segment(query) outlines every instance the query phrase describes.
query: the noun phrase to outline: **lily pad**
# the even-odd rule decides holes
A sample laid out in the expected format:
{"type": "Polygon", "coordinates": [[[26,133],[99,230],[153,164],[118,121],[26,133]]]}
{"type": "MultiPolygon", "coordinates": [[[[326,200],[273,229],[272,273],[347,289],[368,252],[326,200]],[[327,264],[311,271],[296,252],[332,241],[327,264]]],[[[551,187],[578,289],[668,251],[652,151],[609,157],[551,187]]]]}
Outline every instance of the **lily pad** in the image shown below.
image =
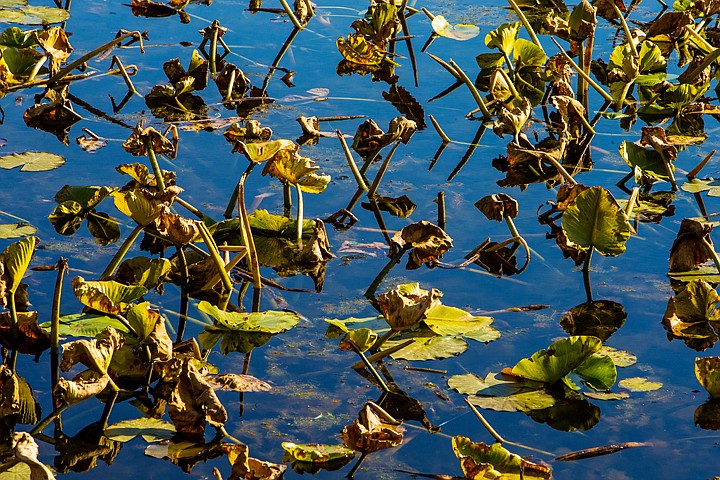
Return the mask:
{"type": "Polygon", "coordinates": [[[0,224],[0,239],[5,239],[20,238],[33,235],[37,232],[36,228],[30,224],[25,222],[17,222],[19,223],[0,224]]]}
{"type": "MultiPolygon", "coordinates": [[[[121,332],[125,333],[129,333],[127,326],[115,318],[103,315],[83,314],[74,314],[70,315],[61,315],[58,330],[60,336],[93,338],[108,327],[112,327],[121,332]]],[[[50,333],[51,322],[46,322],[40,325],[40,326],[50,333]]]]}
{"type": "Polygon", "coordinates": [[[124,443],[128,442],[139,435],[148,443],[153,443],[171,439],[176,433],[175,427],[170,423],[159,419],[143,417],[140,417],[135,419],[122,421],[109,426],[105,431],[105,436],[112,440],[124,443]]]}
{"type": "Polygon", "coordinates": [[[619,381],[618,384],[619,387],[624,388],[632,392],[644,392],[658,390],[662,388],[663,384],[660,382],[649,381],[647,378],[641,377],[631,377],[619,381]]]}
{"type": "Polygon", "coordinates": [[[28,25],[40,25],[65,22],[70,16],[69,11],[64,9],[44,6],[34,6],[26,5],[25,2],[10,2],[10,4],[0,9],[0,22],[9,23],[14,23],[28,25]]]}
{"type": "Polygon", "coordinates": [[[458,308],[439,304],[429,310],[426,317],[423,321],[432,331],[439,335],[460,335],[480,341],[485,342],[495,340],[501,336],[500,332],[490,325],[493,321],[492,317],[480,316],[474,316],[463,310],[458,308]]]}
{"type": "Polygon", "coordinates": [[[59,155],[46,152],[26,152],[22,153],[16,153],[0,157],[0,168],[9,169],[13,169],[19,166],[23,166],[19,171],[33,172],[53,170],[60,167],[65,164],[65,159],[59,155]]]}
{"type": "Polygon", "coordinates": [[[456,40],[463,41],[474,38],[480,34],[480,28],[475,25],[467,24],[462,24],[452,25],[441,15],[437,15],[432,21],[432,27],[434,32],[438,35],[456,40]]]}
{"type": "Polygon", "coordinates": [[[449,336],[437,336],[433,332],[420,330],[420,333],[410,332],[387,341],[383,344],[385,348],[390,348],[404,342],[409,338],[415,338],[415,342],[392,354],[391,357],[395,359],[414,360],[434,360],[452,357],[463,353],[468,347],[467,341],[459,337],[449,336]]]}

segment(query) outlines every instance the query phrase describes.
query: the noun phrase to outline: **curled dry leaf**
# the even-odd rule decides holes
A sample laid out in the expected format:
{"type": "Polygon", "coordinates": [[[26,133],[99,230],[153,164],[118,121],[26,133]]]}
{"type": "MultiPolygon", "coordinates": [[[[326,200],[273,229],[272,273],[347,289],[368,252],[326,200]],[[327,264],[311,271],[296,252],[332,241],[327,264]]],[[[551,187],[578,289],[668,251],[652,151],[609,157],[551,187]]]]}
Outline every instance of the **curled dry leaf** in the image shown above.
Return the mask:
{"type": "Polygon", "coordinates": [[[35,34],[35,39],[50,59],[50,75],[54,75],[59,69],[61,64],[69,57],[73,50],[70,44],[67,36],[63,28],[56,26],[35,34]]]}
{"type": "Polygon", "coordinates": [[[86,370],[75,377],[71,380],[60,378],[54,390],[54,395],[68,405],[72,405],[93,397],[101,393],[108,385],[110,378],[107,373],[103,374],[90,370],[86,370]]]}
{"type": "Polygon", "coordinates": [[[232,465],[232,471],[229,480],[276,480],[282,478],[287,466],[259,460],[248,456],[248,446],[241,444],[237,445],[222,445],[223,452],[227,454],[229,460],[232,465]]]}
{"type": "Polygon", "coordinates": [[[427,221],[421,221],[406,226],[392,237],[391,242],[391,250],[390,255],[393,256],[398,250],[411,250],[407,264],[407,269],[418,269],[422,264],[434,262],[452,247],[452,238],[445,233],[441,228],[427,221]]]}
{"type": "Polygon", "coordinates": [[[301,156],[296,150],[280,150],[271,160],[266,163],[262,173],[263,175],[267,174],[293,186],[298,186],[302,191],[315,194],[322,193],[326,188],[331,179],[329,175],[320,174],[316,173],[319,168],[310,158],[301,156]]]}
{"type": "Polygon", "coordinates": [[[674,161],[677,157],[677,148],[673,145],[669,144],[666,138],[665,130],[661,127],[642,127],[642,132],[641,145],[649,145],[665,159],[669,161],[674,161]]]}
{"type": "Polygon", "coordinates": [[[188,359],[183,362],[181,374],[168,406],[168,413],[178,433],[193,436],[200,436],[204,434],[206,422],[215,427],[222,427],[228,420],[227,412],[217,397],[212,387],[200,374],[191,361],[188,359]]]}
{"type": "Polygon", "coordinates": [[[153,192],[146,189],[137,188],[130,190],[124,190],[112,193],[115,205],[117,209],[137,222],[140,226],[147,226],[157,218],[163,211],[163,207],[172,204],[176,196],[184,190],[176,185],[170,185],[162,192],[153,192]]]}
{"type": "Polygon", "coordinates": [[[557,109],[557,115],[553,119],[558,121],[561,127],[561,131],[567,138],[571,140],[579,138],[582,134],[582,130],[586,113],[584,106],[571,96],[557,95],[553,95],[550,99],[551,104],[557,109]]]}
{"type": "Polygon", "coordinates": [[[427,313],[434,307],[440,305],[440,299],[443,294],[438,290],[434,288],[429,291],[420,288],[418,283],[399,285],[397,288],[378,296],[377,301],[379,309],[392,329],[400,331],[412,327],[427,317],[427,313]]]}
{"type": "Polygon", "coordinates": [[[342,434],[343,442],[347,447],[365,454],[397,446],[402,443],[405,430],[398,422],[391,422],[386,413],[381,411],[381,416],[378,415],[377,408],[371,404],[366,404],[353,424],[344,427],[342,434]]]}
{"type": "Polygon", "coordinates": [[[38,446],[31,435],[26,432],[18,432],[13,435],[14,453],[16,459],[26,464],[30,467],[30,480],[53,480],[56,478],[48,467],[38,460],[38,446]]]}
{"type": "Polygon", "coordinates": [[[502,194],[494,194],[486,196],[477,201],[475,205],[488,219],[502,222],[505,217],[515,218],[518,213],[518,202],[508,195],[500,193],[502,194]]]}
{"type": "Polygon", "coordinates": [[[108,327],[94,339],[86,340],[78,340],[67,343],[63,345],[62,359],[60,365],[61,371],[69,371],[76,363],[81,363],[92,370],[101,374],[106,374],[114,352],[124,345],[124,338],[118,331],[111,327],[108,327]]]}
{"type": "Polygon", "coordinates": [[[134,129],[129,138],[123,144],[123,149],[134,156],[146,156],[148,153],[148,145],[150,145],[155,154],[167,154],[174,155],[175,151],[175,146],[172,141],[162,135],[159,131],[152,127],[143,128],[140,122],[134,129]]]}
{"type": "Polygon", "coordinates": [[[188,219],[178,214],[171,213],[169,206],[163,206],[160,215],[155,220],[157,232],[169,238],[174,244],[179,246],[186,245],[192,242],[196,239],[200,237],[200,233],[197,221],[188,219]]]}
{"type": "Polygon", "coordinates": [[[42,352],[50,347],[50,335],[38,325],[38,311],[31,311],[29,312],[16,312],[17,316],[17,337],[15,337],[13,324],[10,312],[4,312],[0,313],[0,344],[7,349],[16,349],[20,353],[35,355],[40,355],[42,352]]]}
{"type": "Polygon", "coordinates": [[[686,217],[682,222],[677,236],[670,250],[669,269],[670,272],[679,272],[688,271],[705,262],[713,258],[710,250],[714,248],[710,234],[712,230],[712,226],[686,217]]]}

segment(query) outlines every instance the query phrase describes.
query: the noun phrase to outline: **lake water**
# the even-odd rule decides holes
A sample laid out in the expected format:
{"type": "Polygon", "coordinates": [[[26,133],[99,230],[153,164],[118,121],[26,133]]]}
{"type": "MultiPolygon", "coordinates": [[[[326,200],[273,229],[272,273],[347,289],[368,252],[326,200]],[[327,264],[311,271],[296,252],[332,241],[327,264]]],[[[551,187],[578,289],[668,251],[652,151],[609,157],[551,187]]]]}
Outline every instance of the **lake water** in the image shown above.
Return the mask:
{"type": "MultiPolygon", "coordinates": [[[[432,113],[452,140],[471,143],[481,123],[464,118],[476,105],[465,87],[431,103],[426,101],[454,82],[448,72],[419,50],[431,32],[430,21],[421,13],[408,20],[418,58],[419,88],[414,85],[404,42],[397,45],[399,84],[423,105],[428,126],[397,150],[379,192],[386,196],[408,195],[418,207],[407,220],[383,214],[390,233],[420,219],[437,222],[437,194],[444,191],[447,204],[447,231],[455,244],[442,260],[456,264],[487,237],[500,241],[508,237],[506,226],[486,219],[472,204],[490,193],[508,193],[520,203],[516,226],[534,252],[529,268],[519,275],[497,279],[475,266],[457,270],[428,269],[404,270],[404,261],[391,272],[378,292],[412,281],[444,291],[443,303],[475,312],[490,312],[503,336],[488,345],[472,341],[467,351],[458,357],[412,365],[447,370],[447,375],[405,370],[406,361],[385,362],[398,385],[423,404],[430,422],[442,426],[442,433],[430,434],[411,421],[403,445],[370,455],[355,476],[360,479],[408,478],[392,469],[462,475],[450,445],[450,436],[461,435],[489,443],[493,440],[468,409],[461,395],[447,388],[447,378],[452,374],[497,372],[566,335],[558,321],[567,310],[586,301],[581,272],[566,260],[537,218],[537,209],[557,193],[541,184],[503,189],[496,184],[505,175],[492,167],[492,159],[505,152],[507,141],[488,131],[463,169],[449,182],[448,177],[467,150],[466,144],[451,143],[431,171],[427,169],[441,141],[426,116],[432,113]],[[532,312],[494,311],[541,303],[550,308],[532,312]]],[[[656,224],[642,224],[621,257],[594,256],[591,271],[594,297],[622,303],[628,316],[624,324],[606,344],[636,354],[639,363],[618,371],[618,379],[640,376],[663,383],[663,388],[616,402],[591,401],[602,411],[600,421],[589,431],[562,432],[520,413],[482,412],[505,438],[557,455],[578,449],[627,441],[650,442],[650,446],[576,462],[552,462],[553,456],[534,454],[552,465],[556,479],[709,478],[720,473],[717,460],[720,435],[694,426],[694,411],[709,398],[693,376],[696,353],[677,340],[670,343],[660,322],[672,291],[667,277],[668,253],[683,218],[699,215],[693,196],[680,190],[675,199],[676,214],[656,224]]],[[[337,349],[337,340],[324,338],[325,318],[367,317],[377,314],[362,294],[387,261],[385,248],[355,254],[338,251],[347,242],[366,244],[385,241],[372,212],[356,206],[358,224],[345,232],[327,228],[335,258],[328,263],[324,289],[320,294],[266,290],[261,309],[284,307],[301,313],[301,324],[253,352],[249,373],[274,385],[271,392],[245,394],[243,415],[237,393],[219,394],[230,415],[227,432],[249,445],[251,456],[280,463],[283,441],[340,443],[339,434],[366,401],[379,399],[380,391],[350,368],[357,356],[337,349]]],[[[8,141],[0,152],[44,151],[62,154],[68,163],[58,170],[36,173],[1,171],[0,209],[35,224],[41,243],[33,264],[54,264],[59,256],[70,257],[71,276],[98,277],[118,246],[98,247],[84,226],[73,238],[57,235],[47,219],[55,205],[53,195],[64,185],[122,185],[127,179],[115,173],[115,165],[135,161],[120,147],[130,131],[74,103],[83,120],[71,130],[69,147],[59,143],[52,134],[27,128],[21,117],[39,91],[23,89],[0,99],[6,117],[0,135],[8,141]],[[83,126],[112,141],[97,153],[89,154],[73,142],[83,126]]],[[[190,24],[181,24],[178,18],[136,18],[122,2],[89,1],[73,3],[67,28],[77,56],[113,38],[120,28],[150,32],[144,55],[136,48],[113,51],[126,65],[137,64],[140,72],[132,79],[141,94],[166,81],[161,63],[177,56],[187,66],[192,50],[179,42],[200,43],[197,31],[218,18],[228,30],[224,37],[232,52],[227,58],[242,69],[254,85],[260,85],[293,25],[273,13],[249,13],[245,1],[217,1],[212,6],[189,5],[190,24]]],[[[292,89],[281,81],[282,71],[272,77],[267,93],[277,101],[253,116],[274,131],[274,138],[297,138],[301,133],[296,116],[367,115],[384,128],[400,112],[382,96],[390,86],[361,75],[338,76],[336,39],[351,32],[350,24],[365,12],[365,3],[333,0],[318,6],[316,16],[294,42],[279,66],[294,72],[292,89]]],[[[180,132],[180,150],[175,161],[160,160],[163,168],[177,171],[184,199],[220,220],[228,198],[247,162],[234,153],[220,131],[180,132]]],[[[428,50],[445,59],[452,58],[474,78],[477,71],[475,56],[488,50],[483,41],[485,33],[514,17],[494,2],[430,1],[421,5],[455,23],[473,23],[481,27],[481,35],[465,43],[439,38],[428,50]]],[[[334,179],[323,195],[305,195],[305,218],[324,218],[345,207],[357,188],[336,138],[321,138],[319,144],[301,149],[334,179]]],[[[593,171],[576,177],[581,184],[606,186],[619,198],[628,198],[614,185],[629,171],[617,152],[622,140],[639,140],[642,120],[625,132],[617,120],[601,119],[592,146],[593,171]]],[[[83,101],[131,126],[151,114],[140,96],[133,97],[120,113],[113,115],[108,93],[118,101],[127,92],[121,77],[104,77],[73,84],[70,92],[83,101]]],[[[111,467],[102,462],[87,475],[141,475],[149,479],[186,477],[176,465],[143,455],[147,444],[138,438],[125,445],[111,467]]],[[[258,196],[259,207],[282,214],[282,192],[276,180],[253,173],[246,187],[248,205],[258,196]]],[[[18,369],[34,387],[46,413],[50,411],[47,354],[39,366],[21,356],[18,369]]],[[[706,118],[707,141],[679,153],[678,179],[715,147],[716,120],[706,118]]],[[[33,306],[49,316],[53,281],[52,274],[34,272],[28,278],[33,306]]],[[[64,431],[70,435],[101,415],[102,403],[91,400],[63,415],[64,431]]],[[[239,354],[221,355],[215,351],[209,358],[223,372],[240,372],[245,358],[239,354]]],[[[615,33],[602,19],[594,55],[607,59],[615,33]]],[[[207,479],[216,465],[227,479],[231,467],[224,458],[196,465],[191,475],[207,479]]],[[[164,295],[149,298],[163,311],[176,312],[180,292],[170,285],[164,295]]],[[[267,268],[262,273],[289,287],[313,289],[309,277],[279,278],[267,268]]],[[[322,129],[353,134],[362,120],[327,122],[322,129]]],[[[125,402],[114,407],[111,423],[139,415],[125,402]]],[[[641,5],[631,17],[642,22],[653,19],[655,4],[641,5]]],[[[81,311],[67,283],[63,299],[63,312],[81,311]]],[[[218,104],[210,107],[210,117],[228,117],[234,113],[218,104]]],[[[54,448],[41,442],[41,460],[53,464],[54,448]]],[[[208,105],[220,99],[212,84],[203,94],[208,105]]],[[[340,478],[349,468],[316,474],[318,478],[340,478]]],[[[714,160],[702,171],[704,176],[717,175],[718,165],[714,160]]],[[[90,67],[105,70],[110,60],[88,62],[90,67]]],[[[123,238],[133,227],[131,220],[122,220],[123,238]]],[[[185,337],[199,333],[200,327],[191,323],[185,337]]],[[[591,91],[591,105],[599,106],[597,95],[591,91]]],[[[121,218],[107,202],[103,209],[121,218]]],[[[290,468],[284,478],[300,478],[290,468]]],[[[556,48],[543,39],[548,54],[556,48]]],[[[522,456],[534,452],[511,448],[522,456]]],[[[708,211],[717,210],[709,198],[708,211]]]]}

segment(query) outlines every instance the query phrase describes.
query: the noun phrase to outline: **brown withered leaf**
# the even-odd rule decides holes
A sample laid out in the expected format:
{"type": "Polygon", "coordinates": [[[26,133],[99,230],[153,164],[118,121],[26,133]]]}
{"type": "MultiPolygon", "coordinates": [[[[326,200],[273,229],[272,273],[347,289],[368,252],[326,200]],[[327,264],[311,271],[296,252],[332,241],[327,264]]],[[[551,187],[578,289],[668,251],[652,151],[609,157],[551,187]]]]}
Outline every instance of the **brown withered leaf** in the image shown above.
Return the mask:
{"type": "Polygon", "coordinates": [[[345,427],[342,432],[343,443],[349,448],[361,452],[365,454],[397,446],[402,443],[405,430],[397,421],[393,421],[385,411],[382,420],[376,411],[377,407],[373,404],[367,403],[359,414],[359,418],[355,419],[354,423],[345,427]]]}
{"type": "Polygon", "coordinates": [[[374,154],[374,153],[382,148],[381,139],[385,132],[379,127],[375,121],[371,119],[367,119],[357,128],[352,145],[352,148],[363,157],[366,157],[374,154]]]}
{"type": "Polygon", "coordinates": [[[134,156],[146,156],[148,152],[148,145],[152,145],[152,150],[157,154],[167,154],[174,156],[176,147],[171,140],[162,135],[159,131],[152,127],[143,128],[142,122],[137,124],[128,138],[123,144],[123,149],[134,156]]]}
{"type": "Polygon", "coordinates": [[[307,136],[314,137],[331,137],[335,136],[335,133],[329,132],[323,132],[319,130],[319,124],[318,117],[314,116],[308,117],[300,116],[295,120],[300,124],[303,134],[307,136]]]}
{"type": "Polygon", "coordinates": [[[37,356],[50,347],[50,335],[38,325],[38,311],[31,311],[29,312],[17,312],[18,324],[17,340],[14,339],[12,320],[10,312],[4,312],[0,313],[0,344],[7,349],[11,349],[15,348],[18,352],[37,356]]]}
{"type": "Polygon", "coordinates": [[[223,99],[238,100],[244,97],[248,92],[251,86],[250,81],[241,69],[231,63],[226,62],[221,70],[215,78],[216,85],[220,94],[223,99]],[[228,98],[228,91],[231,86],[231,79],[234,77],[231,91],[228,98]]]}
{"type": "Polygon", "coordinates": [[[603,18],[608,20],[612,20],[617,19],[617,15],[613,7],[613,3],[622,13],[627,12],[627,9],[625,5],[623,0],[592,0],[591,4],[596,8],[597,15],[603,18]]]}
{"type": "Polygon", "coordinates": [[[41,103],[28,108],[23,115],[23,119],[28,127],[35,128],[54,134],[64,145],[69,145],[69,139],[68,135],[71,128],[75,123],[83,118],[73,110],[70,100],[60,100],[50,103],[41,103]]]}
{"type": "Polygon", "coordinates": [[[54,390],[54,395],[68,405],[72,405],[93,397],[101,393],[108,385],[110,378],[107,373],[103,374],[90,370],[87,370],[77,375],[71,380],[60,378],[54,390]]]}
{"type": "Polygon", "coordinates": [[[24,432],[18,432],[13,435],[14,452],[15,458],[29,466],[30,470],[30,480],[55,480],[55,477],[51,470],[37,458],[39,451],[38,445],[35,442],[31,434],[24,432]]]}
{"type": "Polygon", "coordinates": [[[394,256],[397,251],[411,249],[406,268],[411,270],[419,268],[423,264],[436,261],[440,257],[452,247],[452,238],[439,227],[427,221],[421,221],[406,226],[392,237],[391,242],[390,256],[394,256]]]}
{"type": "Polygon", "coordinates": [[[558,189],[556,197],[557,204],[556,205],[557,210],[564,211],[571,205],[575,203],[575,200],[578,195],[590,187],[580,184],[563,184],[558,189]]]}
{"type": "Polygon", "coordinates": [[[61,371],[69,371],[75,364],[80,363],[92,370],[101,374],[106,374],[114,352],[124,345],[124,338],[118,331],[111,327],[107,327],[104,331],[99,334],[93,339],[83,339],[70,342],[63,345],[62,359],[60,365],[61,371]]]}
{"type": "Polygon", "coordinates": [[[229,480],[279,480],[283,475],[288,466],[259,460],[255,458],[249,457],[247,446],[243,444],[235,445],[223,444],[221,447],[222,451],[227,454],[229,460],[232,465],[232,471],[229,480]]]}
{"type": "Polygon", "coordinates": [[[668,143],[666,138],[665,131],[662,127],[657,127],[650,126],[646,127],[642,127],[642,132],[641,145],[649,145],[664,158],[671,162],[677,159],[677,149],[675,146],[668,143]]]}
{"type": "Polygon", "coordinates": [[[190,360],[184,360],[179,380],[168,405],[168,413],[175,427],[179,434],[193,437],[198,436],[202,437],[204,433],[206,422],[215,427],[221,427],[227,422],[228,418],[227,412],[217,397],[211,385],[201,375],[190,360]]]}
{"type": "Polygon", "coordinates": [[[561,132],[571,140],[579,138],[582,134],[582,130],[584,122],[580,119],[585,117],[586,113],[583,105],[571,96],[557,95],[553,95],[550,99],[551,104],[557,109],[557,115],[551,115],[551,118],[561,125],[561,132]]]}
{"type": "Polygon", "coordinates": [[[174,15],[178,13],[177,10],[163,3],[150,0],[132,0],[131,7],[133,15],[154,18],[166,17],[174,15]]]}
{"type": "Polygon", "coordinates": [[[326,262],[334,257],[330,250],[330,246],[325,227],[323,221],[319,219],[315,219],[315,224],[313,228],[313,234],[310,239],[305,242],[302,249],[297,254],[297,260],[300,262],[313,264],[326,262]]]}
{"type": "Polygon", "coordinates": [[[662,16],[651,23],[649,28],[646,33],[647,39],[660,35],[667,35],[674,41],[685,34],[684,26],[694,24],[694,20],[688,12],[668,11],[663,14],[662,16]]]}
{"type": "Polygon", "coordinates": [[[214,375],[206,376],[205,379],[215,390],[226,390],[242,392],[251,392],[268,391],[273,388],[267,383],[255,377],[248,375],[227,373],[229,374],[214,375]]]}
{"type": "Polygon", "coordinates": [[[50,60],[50,76],[58,72],[62,63],[65,62],[72,52],[73,49],[64,30],[60,26],[55,26],[35,33],[36,40],[50,60]]]}
{"type": "Polygon", "coordinates": [[[19,414],[21,410],[20,389],[19,381],[17,375],[12,372],[9,367],[0,364],[0,419],[8,419],[11,415],[15,415],[19,414]]]}
{"type": "Polygon", "coordinates": [[[696,266],[701,264],[713,258],[710,252],[710,248],[714,248],[710,234],[712,230],[712,226],[700,222],[686,217],[682,222],[677,236],[670,250],[670,261],[669,272],[682,272],[691,270],[696,266]]]}
{"type": "Polygon", "coordinates": [[[439,299],[443,296],[442,292],[434,288],[429,291],[420,288],[418,283],[402,284],[396,288],[378,296],[377,303],[380,311],[393,330],[400,331],[412,327],[427,317],[427,312],[441,303],[439,299]]]}
{"type": "Polygon", "coordinates": [[[494,220],[499,222],[503,221],[505,217],[515,218],[518,213],[518,202],[508,195],[503,193],[499,194],[493,194],[485,196],[476,202],[475,205],[489,220],[494,220]]]}
{"type": "Polygon", "coordinates": [[[169,207],[164,206],[161,213],[155,221],[158,233],[169,238],[175,245],[182,246],[191,243],[196,239],[200,237],[200,233],[197,221],[186,218],[178,214],[171,213],[169,207]]]}

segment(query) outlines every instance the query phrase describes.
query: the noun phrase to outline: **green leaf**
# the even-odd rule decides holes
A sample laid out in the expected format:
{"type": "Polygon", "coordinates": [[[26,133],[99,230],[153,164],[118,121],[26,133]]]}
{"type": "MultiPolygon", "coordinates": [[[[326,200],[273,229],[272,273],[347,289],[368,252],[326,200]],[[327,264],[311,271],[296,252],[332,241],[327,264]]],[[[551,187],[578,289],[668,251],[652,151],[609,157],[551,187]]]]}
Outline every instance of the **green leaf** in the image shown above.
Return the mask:
{"type": "Polygon", "coordinates": [[[291,442],[283,442],[282,447],[294,460],[317,463],[323,463],[345,458],[351,458],[355,456],[355,451],[347,448],[342,445],[312,444],[298,444],[291,442]]]}
{"type": "Polygon", "coordinates": [[[508,57],[509,57],[513,49],[521,27],[521,22],[515,22],[513,23],[506,23],[501,25],[486,35],[485,39],[485,43],[488,48],[497,48],[508,57]]]}
{"type": "Polygon", "coordinates": [[[269,310],[264,312],[246,313],[223,311],[206,301],[201,301],[198,306],[199,310],[213,317],[217,323],[228,329],[236,331],[246,331],[276,334],[287,330],[295,326],[299,321],[300,315],[294,312],[269,310]]]}
{"type": "Polygon", "coordinates": [[[663,383],[650,381],[646,378],[640,377],[631,377],[619,381],[618,384],[619,387],[627,389],[632,392],[644,392],[657,390],[663,387],[663,383]]]}
{"type": "Polygon", "coordinates": [[[44,152],[25,152],[23,153],[16,153],[0,157],[0,168],[9,169],[13,169],[22,165],[21,171],[34,172],[52,170],[64,165],[65,159],[60,155],[44,152]]]}
{"type": "Polygon", "coordinates": [[[54,210],[48,217],[49,220],[54,227],[56,231],[62,235],[70,236],[76,233],[80,226],[85,215],[81,205],[77,202],[73,200],[68,200],[56,206],[54,210]]]}
{"type": "Polygon", "coordinates": [[[714,356],[716,357],[696,358],[695,361],[695,373],[696,377],[702,386],[707,390],[711,397],[716,398],[720,398],[720,357],[714,356]]]}
{"type": "MultiPolygon", "coordinates": [[[[103,315],[85,314],[74,314],[70,315],[64,315],[60,317],[58,332],[60,336],[77,337],[86,337],[93,338],[110,326],[123,333],[129,333],[128,328],[121,322],[115,318],[103,315]]],[[[40,325],[40,326],[50,333],[51,322],[46,322],[40,325]]]]}
{"type": "Polygon", "coordinates": [[[452,440],[453,451],[460,461],[465,477],[470,479],[499,478],[510,480],[524,479],[529,480],[548,479],[552,478],[552,470],[547,466],[533,463],[507,450],[498,443],[489,446],[481,442],[477,443],[473,442],[468,438],[461,436],[454,436],[452,440]]]}
{"type": "Polygon", "coordinates": [[[591,187],[578,195],[574,203],[567,208],[562,217],[562,228],[570,244],[586,250],[593,246],[601,255],[614,256],[621,254],[625,251],[625,244],[631,234],[631,227],[624,212],[609,191],[602,187],[591,187]]]}
{"type": "Polygon", "coordinates": [[[120,265],[114,278],[121,283],[129,285],[137,285],[142,286],[149,290],[156,288],[164,282],[172,268],[172,264],[168,259],[162,258],[150,258],[142,256],[124,260],[120,265]]]}
{"type": "Polygon", "coordinates": [[[89,307],[104,313],[113,314],[123,313],[126,309],[129,303],[138,299],[147,293],[147,289],[140,286],[127,286],[114,281],[85,281],[83,277],[77,276],[72,282],[74,294],[80,302],[89,307]]]}
{"type": "Polygon", "coordinates": [[[90,212],[87,218],[87,225],[89,231],[99,245],[106,246],[111,244],[119,240],[121,233],[118,221],[107,214],[103,212],[90,212]]]}
{"type": "Polygon", "coordinates": [[[453,376],[448,382],[448,386],[464,393],[471,393],[469,400],[474,406],[500,411],[515,411],[528,412],[539,409],[549,408],[557,402],[556,398],[546,390],[543,383],[503,374],[489,372],[485,379],[476,376],[472,377],[465,375],[453,376]]]}
{"type": "Polygon", "coordinates": [[[378,335],[370,329],[366,328],[362,328],[348,331],[340,342],[339,348],[342,350],[354,350],[353,346],[361,352],[364,352],[371,348],[378,338],[378,335]]]}
{"type": "Polygon", "coordinates": [[[109,196],[113,192],[119,189],[115,187],[101,186],[77,186],[65,185],[57,192],[54,198],[58,204],[71,200],[77,202],[81,206],[83,210],[89,210],[98,206],[102,200],[109,196]]]}
{"type": "Polygon", "coordinates": [[[385,342],[383,347],[390,348],[406,341],[411,337],[417,340],[413,343],[392,354],[391,357],[395,359],[416,360],[434,360],[452,357],[461,354],[467,349],[468,345],[464,339],[458,337],[448,336],[438,336],[428,330],[422,329],[418,331],[405,333],[385,342]]]}
{"type": "Polygon", "coordinates": [[[532,42],[518,37],[514,44],[513,59],[516,69],[518,70],[525,67],[540,67],[544,65],[546,60],[546,54],[541,48],[532,42]]]}
{"type": "Polygon", "coordinates": [[[244,148],[245,154],[249,160],[255,163],[260,163],[272,159],[278,152],[286,150],[292,152],[297,151],[298,147],[295,143],[290,140],[282,139],[272,141],[247,143],[244,148]]]}
{"type": "Polygon", "coordinates": [[[543,382],[550,385],[554,384],[572,372],[576,373],[591,387],[598,390],[607,390],[615,383],[617,372],[614,364],[609,357],[597,353],[602,346],[602,341],[596,337],[584,336],[573,336],[568,338],[560,339],[549,346],[547,350],[541,350],[517,363],[512,369],[512,373],[527,379],[543,382]]]}
{"type": "Polygon", "coordinates": [[[175,427],[170,423],[159,419],[143,417],[140,417],[135,419],[122,421],[109,426],[105,430],[104,435],[112,440],[124,443],[128,442],[139,435],[148,443],[153,443],[171,439],[176,433],[175,427]]]}
{"type": "Polygon", "coordinates": [[[456,40],[463,41],[471,39],[479,35],[481,29],[475,25],[467,24],[450,25],[443,15],[437,15],[432,21],[432,27],[434,32],[438,35],[456,40]]]}
{"type": "Polygon", "coordinates": [[[20,238],[33,235],[37,232],[36,228],[30,224],[25,222],[16,222],[18,223],[4,224],[0,224],[0,239],[5,239],[20,238]]]}
{"type": "Polygon", "coordinates": [[[716,180],[712,178],[704,179],[698,179],[696,178],[682,184],[681,189],[690,193],[699,193],[707,191],[709,196],[720,196],[720,180],[716,180]]]}
{"type": "Polygon", "coordinates": [[[140,226],[147,226],[157,218],[162,213],[163,203],[157,199],[150,200],[139,190],[116,191],[112,193],[114,201],[115,207],[123,213],[137,222],[140,226]]]}
{"type": "Polygon", "coordinates": [[[40,6],[29,6],[28,5],[15,9],[0,9],[0,22],[11,23],[15,23],[29,25],[39,25],[56,23],[60,23],[66,21],[70,15],[69,11],[59,8],[40,6]]]}
{"type": "Polygon", "coordinates": [[[294,150],[280,150],[265,166],[263,170],[263,175],[267,174],[293,186],[299,186],[302,191],[315,194],[323,193],[331,179],[330,175],[323,175],[316,173],[319,168],[311,159],[300,155],[294,150]]]}
{"type": "MultiPolygon", "coordinates": [[[[620,145],[619,152],[624,161],[632,168],[638,167],[646,174],[655,180],[669,181],[669,177],[665,168],[665,164],[661,156],[656,150],[644,148],[632,142],[624,141],[620,145]]],[[[675,172],[675,167],[673,163],[669,162],[671,171],[675,172]]]]}
{"type": "Polygon", "coordinates": [[[440,304],[433,307],[427,312],[427,316],[423,321],[433,332],[439,335],[460,335],[475,339],[479,341],[487,342],[495,340],[501,336],[500,332],[490,325],[493,321],[492,317],[474,316],[459,308],[447,306],[440,304]]]}
{"type": "Polygon", "coordinates": [[[592,399],[602,401],[613,401],[622,400],[630,398],[630,394],[626,392],[583,392],[583,396],[592,399]]]}
{"type": "Polygon", "coordinates": [[[9,294],[15,294],[26,271],[31,261],[35,248],[36,243],[39,241],[36,237],[28,237],[10,245],[0,254],[0,262],[4,263],[4,276],[8,279],[6,283],[6,288],[9,294]]]}
{"type": "Polygon", "coordinates": [[[667,59],[663,56],[659,47],[649,40],[647,40],[642,43],[639,53],[639,69],[640,73],[646,75],[665,71],[667,64],[667,59]]]}
{"type": "MultiPolygon", "coordinates": [[[[5,47],[12,47],[20,49],[31,47],[38,44],[34,35],[34,30],[24,31],[17,27],[9,27],[0,34],[0,46],[5,47]]],[[[26,2],[19,1],[17,6],[21,6],[26,2]]],[[[7,8],[10,5],[4,6],[7,8]]]]}

